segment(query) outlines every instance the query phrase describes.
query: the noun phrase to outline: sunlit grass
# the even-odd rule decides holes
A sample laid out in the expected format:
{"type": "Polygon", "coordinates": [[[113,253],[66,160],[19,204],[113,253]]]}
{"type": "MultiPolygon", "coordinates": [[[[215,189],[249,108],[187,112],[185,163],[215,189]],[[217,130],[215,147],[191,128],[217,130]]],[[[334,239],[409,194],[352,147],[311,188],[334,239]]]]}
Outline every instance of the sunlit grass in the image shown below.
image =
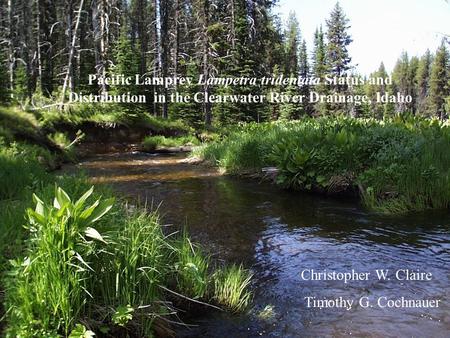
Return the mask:
{"type": "Polygon", "coordinates": [[[144,151],[153,151],[159,148],[175,147],[186,146],[191,146],[198,145],[199,141],[193,136],[168,137],[159,135],[157,136],[149,136],[144,139],[142,143],[142,148],[143,146],[144,151]]]}
{"type": "Polygon", "coordinates": [[[232,311],[237,312],[245,310],[251,301],[251,292],[248,290],[252,275],[241,266],[231,265],[218,271],[213,275],[214,283],[214,298],[217,303],[224,306],[232,311]]]}
{"type": "Polygon", "coordinates": [[[285,187],[329,194],[345,192],[359,191],[365,205],[372,209],[389,213],[401,213],[413,210],[422,210],[430,208],[448,208],[450,204],[450,136],[449,127],[438,122],[414,118],[403,120],[399,118],[383,121],[345,118],[320,118],[289,122],[282,122],[244,125],[232,131],[222,140],[213,142],[197,150],[196,155],[217,165],[232,174],[261,173],[261,169],[266,166],[274,166],[278,168],[277,183],[285,187]]]}

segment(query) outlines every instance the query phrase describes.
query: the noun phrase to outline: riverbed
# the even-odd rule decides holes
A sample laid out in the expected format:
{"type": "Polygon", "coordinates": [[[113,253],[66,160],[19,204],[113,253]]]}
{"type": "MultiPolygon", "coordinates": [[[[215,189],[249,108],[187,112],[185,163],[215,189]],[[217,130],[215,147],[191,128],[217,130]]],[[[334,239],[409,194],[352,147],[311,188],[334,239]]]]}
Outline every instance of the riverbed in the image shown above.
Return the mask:
{"type": "Polygon", "coordinates": [[[448,337],[450,330],[450,214],[445,210],[398,216],[386,216],[367,211],[355,199],[335,199],[283,190],[269,183],[224,176],[215,169],[189,162],[184,154],[146,154],[137,152],[99,155],[88,158],[79,164],[77,168],[84,169],[95,183],[107,183],[134,203],[144,204],[150,209],[158,209],[162,215],[163,223],[175,231],[186,228],[194,240],[202,244],[215,260],[242,263],[254,273],[253,283],[254,299],[249,313],[237,316],[208,310],[199,318],[189,318],[190,329],[178,329],[179,337],[325,337],[330,336],[383,337],[448,337]],[[440,299],[438,307],[418,308],[388,306],[390,300],[394,303],[400,299],[423,301],[440,299]],[[367,279],[336,280],[338,274],[353,272],[367,274],[367,279]],[[426,273],[431,280],[404,280],[409,273],[426,273]],[[333,307],[314,307],[315,300],[334,300],[333,307]],[[335,274],[326,280],[314,280],[313,272],[335,274]],[[386,280],[378,277],[376,270],[388,270],[386,280]],[[344,306],[341,300],[352,301],[352,306],[344,306]]]}

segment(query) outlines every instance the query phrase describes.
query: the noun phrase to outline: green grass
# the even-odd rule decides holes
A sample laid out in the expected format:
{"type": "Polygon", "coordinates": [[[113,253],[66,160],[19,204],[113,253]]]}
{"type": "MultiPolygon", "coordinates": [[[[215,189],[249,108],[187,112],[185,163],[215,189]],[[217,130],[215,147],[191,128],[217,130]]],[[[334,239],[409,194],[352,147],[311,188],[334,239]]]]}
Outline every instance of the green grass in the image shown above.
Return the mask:
{"type": "Polygon", "coordinates": [[[187,146],[198,145],[199,143],[198,139],[193,136],[170,137],[160,136],[149,136],[144,139],[142,143],[142,148],[143,146],[144,151],[153,151],[159,148],[176,147],[187,146]]]}
{"type": "Polygon", "coordinates": [[[79,128],[85,123],[92,123],[101,127],[122,126],[132,128],[147,129],[155,133],[167,135],[185,135],[193,131],[180,120],[173,120],[160,118],[143,111],[131,111],[120,105],[110,104],[80,104],[73,105],[62,111],[58,109],[52,109],[39,112],[37,117],[41,125],[47,129],[57,129],[63,126],[70,126],[74,128],[79,128]]]}
{"type": "Polygon", "coordinates": [[[10,142],[14,141],[17,135],[29,135],[37,137],[40,128],[38,122],[36,118],[33,114],[25,112],[20,109],[16,107],[8,107],[0,106],[0,137],[4,139],[5,141],[10,142]]]}
{"type": "Polygon", "coordinates": [[[213,277],[214,281],[214,298],[217,302],[217,303],[222,305],[234,312],[239,312],[245,310],[248,306],[251,300],[251,294],[248,289],[252,276],[240,266],[232,265],[216,272],[213,277]]]}
{"type": "Polygon", "coordinates": [[[51,153],[44,149],[36,146],[19,143],[5,144],[0,138],[0,181],[2,185],[0,191],[0,200],[9,199],[14,199],[18,198],[25,192],[35,189],[43,182],[47,181],[48,177],[43,165],[50,165],[54,162],[54,158],[51,153]]]}
{"type": "Polygon", "coordinates": [[[260,173],[263,167],[274,166],[280,170],[276,182],[284,187],[330,194],[352,191],[359,191],[365,205],[372,209],[388,213],[397,213],[434,208],[450,208],[450,130],[448,126],[436,121],[427,121],[419,119],[397,119],[382,121],[344,118],[322,118],[320,119],[306,119],[299,121],[244,125],[233,130],[222,140],[211,143],[197,151],[197,155],[221,167],[231,174],[260,173]]]}
{"type": "Polygon", "coordinates": [[[178,287],[183,294],[194,299],[202,299],[207,295],[210,277],[208,270],[210,263],[209,258],[203,254],[199,248],[192,243],[185,233],[182,237],[175,245],[175,276],[178,287]]]}

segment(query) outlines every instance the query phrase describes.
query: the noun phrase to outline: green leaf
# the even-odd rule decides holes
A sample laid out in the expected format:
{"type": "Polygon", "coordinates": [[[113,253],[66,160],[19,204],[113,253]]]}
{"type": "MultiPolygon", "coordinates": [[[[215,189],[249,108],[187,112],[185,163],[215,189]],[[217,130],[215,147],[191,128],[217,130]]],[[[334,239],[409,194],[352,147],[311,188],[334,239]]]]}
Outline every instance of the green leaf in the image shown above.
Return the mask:
{"type": "Polygon", "coordinates": [[[76,202],[74,206],[76,208],[74,209],[78,209],[82,208],[82,207],[87,199],[91,196],[94,190],[94,186],[92,186],[89,190],[84,193],[76,202]]]}
{"type": "Polygon", "coordinates": [[[56,190],[56,196],[54,200],[54,207],[58,209],[60,209],[70,204],[71,202],[71,200],[67,193],[61,188],[59,186],[56,190]]]}
{"type": "Polygon", "coordinates": [[[102,242],[106,244],[106,242],[101,235],[96,229],[89,227],[85,230],[85,233],[86,237],[92,238],[102,242]]]}
{"type": "Polygon", "coordinates": [[[33,194],[33,201],[34,201],[36,205],[35,210],[36,214],[40,215],[41,216],[45,217],[45,215],[44,202],[35,194],[33,194]]]}
{"type": "Polygon", "coordinates": [[[316,177],[316,181],[320,184],[324,183],[326,180],[326,178],[324,176],[320,175],[316,177]]]}
{"type": "Polygon", "coordinates": [[[85,326],[81,324],[77,324],[73,330],[71,332],[68,338],[93,338],[95,335],[96,334],[92,331],[88,330],[85,326]]]}
{"type": "Polygon", "coordinates": [[[31,222],[33,222],[41,225],[45,225],[46,221],[44,216],[41,214],[31,209],[28,209],[28,216],[31,222]]]}
{"type": "Polygon", "coordinates": [[[132,313],[133,315],[134,309],[129,305],[125,306],[119,306],[114,314],[113,313],[112,319],[113,323],[114,323],[120,326],[124,326],[133,318],[132,313]]]}
{"type": "Polygon", "coordinates": [[[84,261],[84,260],[81,255],[76,252],[74,252],[74,257],[81,263],[86,267],[93,272],[95,271],[84,261]]]}
{"type": "Polygon", "coordinates": [[[95,222],[105,215],[112,207],[114,202],[114,198],[109,198],[111,199],[104,200],[99,203],[88,218],[86,218],[86,225],[91,224],[95,222]]]}
{"type": "Polygon", "coordinates": [[[96,200],[91,206],[87,208],[80,214],[79,218],[82,219],[87,219],[93,212],[99,204],[100,202],[100,200],[96,200]]]}

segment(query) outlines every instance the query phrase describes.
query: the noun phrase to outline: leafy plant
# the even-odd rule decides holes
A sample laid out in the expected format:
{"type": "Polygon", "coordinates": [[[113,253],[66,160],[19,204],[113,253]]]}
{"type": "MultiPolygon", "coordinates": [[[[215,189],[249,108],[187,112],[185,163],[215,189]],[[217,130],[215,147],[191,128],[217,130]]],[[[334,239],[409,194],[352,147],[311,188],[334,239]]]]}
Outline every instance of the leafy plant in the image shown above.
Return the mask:
{"type": "Polygon", "coordinates": [[[23,335],[27,332],[32,332],[35,325],[39,325],[43,330],[56,330],[68,335],[83,310],[88,298],[92,297],[86,289],[86,283],[92,269],[87,260],[96,252],[96,242],[104,241],[100,234],[91,226],[106,214],[112,207],[113,199],[97,200],[89,206],[85,206],[88,198],[93,194],[93,187],[85,192],[75,203],[62,188],[56,186],[55,195],[52,204],[45,202],[36,195],[32,195],[36,208],[27,210],[28,220],[27,228],[31,234],[26,244],[28,255],[22,262],[16,261],[12,262],[14,267],[10,275],[16,277],[9,283],[12,287],[8,295],[11,315],[10,322],[17,324],[15,334],[23,335]]]}
{"type": "Polygon", "coordinates": [[[112,318],[113,323],[120,326],[125,326],[128,322],[132,320],[133,316],[134,309],[129,305],[125,306],[119,306],[113,315],[112,318]]]}
{"type": "Polygon", "coordinates": [[[80,324],[77,324],[73,330],[71,332],[68,337],[69,338],[91,338],[95,337],[95,333],[92,331],[87,329],[84,325],[80,324]]]}

